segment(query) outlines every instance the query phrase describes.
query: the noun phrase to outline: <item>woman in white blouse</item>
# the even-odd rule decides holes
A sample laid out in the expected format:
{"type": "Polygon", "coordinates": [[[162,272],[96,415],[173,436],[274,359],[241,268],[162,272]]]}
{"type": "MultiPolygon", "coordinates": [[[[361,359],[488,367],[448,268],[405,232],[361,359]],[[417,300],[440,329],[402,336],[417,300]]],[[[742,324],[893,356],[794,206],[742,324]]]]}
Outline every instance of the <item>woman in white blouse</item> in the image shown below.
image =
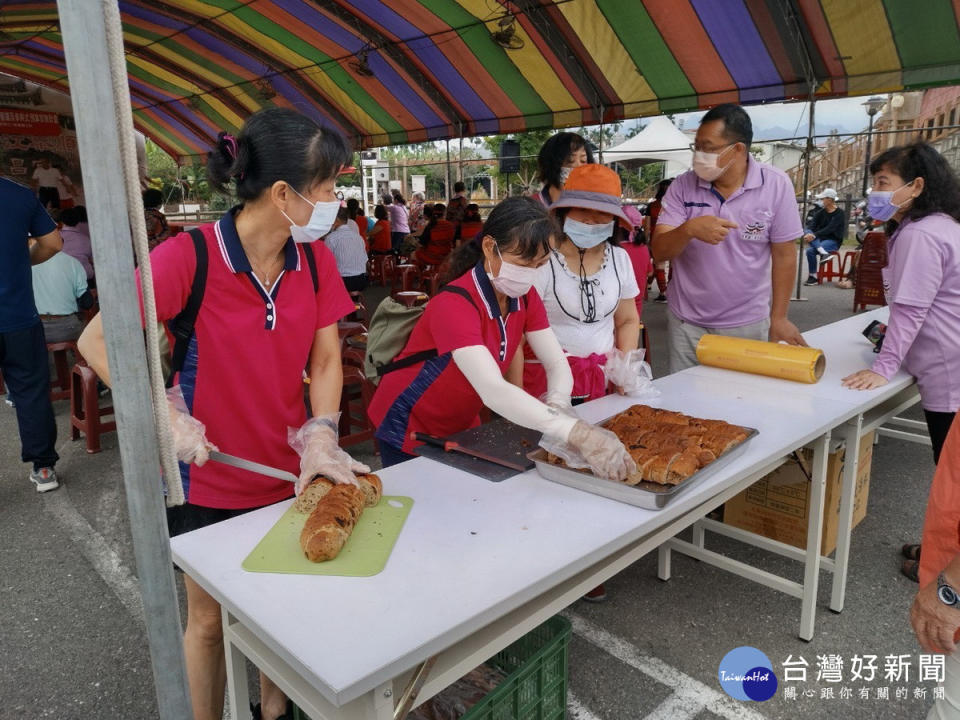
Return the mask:
{"type": "MultiPolygon", "coordinates": [[[[641,293],[627,252],[615,245],[618,220],[630,225],[621,207],[621,186],[619,176],[612,170],[599,164],[585,164],[571,170],[561,195],[550,206],[560,221],[564,231],[562,238],[552,252],[548,263],[541,268],[535,286],[546,307],[550,324],[568,357],[574,379],[573,402],[583,401],[604,396],[608,390],[603,368],[608,352],[615,350],[627,352],[638,348],[640,324],[634,298],[641,293]]],[[[523,360],[523,388],[538,398],[546,391],[545,373],[534,356],[530,355],[523,360]]]]}

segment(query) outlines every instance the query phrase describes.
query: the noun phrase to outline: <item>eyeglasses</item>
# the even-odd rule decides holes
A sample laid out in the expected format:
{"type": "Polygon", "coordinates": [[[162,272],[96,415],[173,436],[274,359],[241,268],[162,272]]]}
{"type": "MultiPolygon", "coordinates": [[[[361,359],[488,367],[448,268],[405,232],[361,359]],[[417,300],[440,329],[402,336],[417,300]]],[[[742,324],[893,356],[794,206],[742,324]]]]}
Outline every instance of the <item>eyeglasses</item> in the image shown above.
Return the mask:
{"type": "Polygon", "coordinates": [[[717,148],[698,146],[694,143],[689,143],[689,149],[694,152],[698,152],[715,153],[717,154],[734,145],[738,143],[734,142],[721,147],[717,148]]]}

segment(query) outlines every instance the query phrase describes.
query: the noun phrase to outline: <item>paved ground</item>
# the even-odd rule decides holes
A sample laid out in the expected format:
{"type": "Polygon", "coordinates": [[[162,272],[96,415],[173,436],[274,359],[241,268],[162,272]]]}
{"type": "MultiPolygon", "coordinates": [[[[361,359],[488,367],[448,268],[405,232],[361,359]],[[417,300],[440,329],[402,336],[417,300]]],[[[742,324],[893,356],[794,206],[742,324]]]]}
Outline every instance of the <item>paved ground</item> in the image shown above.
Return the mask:
{"type": "MultiPolygon", "coordinates": [[[[603,605],[576,604],[568,612],[575,629],[570,651],[570,717],[591,720],[746,718],[920,718],[930,701],[933,684],[916,682],[918,651],[906,617],[915,588],[897,573],[899,544],[918,538],[932,466],[929,449],[885,439],[875,450],[868,517],[854,532],[847,609],[839,616],[826,611],[828,573],[822,576],[817,633],[810,644],[796,638],[800,602],[677,556],[671,582],[658,582],[654,557],[647,557],[607,584],[611,599],[603,605]],[[727,652],[741,645],[753,645],[767,654],[782,682],[784,660],[801,656],[809,663],[809,683],[795,683],[799,699],[785,700],[782,692],[770,702],[745,704],[728,699],[717,684],[718,663],[727,652]],[[841,655],[845,679],[854,654],[879,656],[880,677],[872,682],[816,683],[817,655],[841,655]],[[912,655],[910,681],[883,680],[884,655],[912,655]],[[912,698],[916,688],[926,687],[928,700],[912,698]],[[897,700],[898,687],[906,687],[911,699],[897,700]],[[821,699],[821,689],[833,689],[836,699],[821,699]],[[875,699],[884,686],[888,688],[890,700],[875,699]],[[840,699],[843,686],[851,689],[852,699],[840,699]],[[859,698],[862,687],[870,689],[870,699],[859,698]]],[[[106,435],[103,453],[91,456],[66,438],[67,403],[56,404],[62,439],[60,471],[66,483],[56,492],[38,496],[27,481],[27,466],[20,464],[13,410],[0,403],[0,675],[0,718],[150,718],[156,715],[151,673],[144,639],[115,435],[106,435]]],[[[824,287],[803,289],[810,302],[792,304],[792,317],[805,330],[848,315],[852,293],[824,287]]],[[[801,577],[798,565],[718,540],[711,544],[772,571],[801,577]]],[[[654,343],[654,369],[662,374],[664,307],[650,303],[645,313],[654,343]]]]}

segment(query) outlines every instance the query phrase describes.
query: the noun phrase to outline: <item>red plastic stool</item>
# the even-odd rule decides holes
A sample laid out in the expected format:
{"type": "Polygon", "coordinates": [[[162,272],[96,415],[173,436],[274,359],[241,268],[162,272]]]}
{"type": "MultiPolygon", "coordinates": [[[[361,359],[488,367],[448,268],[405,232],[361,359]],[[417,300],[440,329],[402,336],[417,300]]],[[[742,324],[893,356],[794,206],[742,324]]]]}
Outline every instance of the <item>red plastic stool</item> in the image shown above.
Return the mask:
{"type": "Polygon", "coordinates": [[[353,336],[367,333],[367,328],[360,322],[340,321],[338,324],[338,332],[342,351],[347,347],[345,343],[346,338],[353,336]]]}
{"type": "Polygon", "coordinates": [[[855,263],[855,258],[857,254],[858,250],[849,250],[843,253],[840,269],[841,279],[846,279],[852,274],[855,263]]]}
{"type": "Polygon", "coordinates": [[[818,285],[823,283],[824,280],[831,281],[834,279],[843,277],[839,252],[832,252],[818,264],[817,279],[818,285]]]}
{"type": "Polygon", "coordinates": [[[86,436],[86,451],[91,454],[101,452],[100,437],[102,432],[116,431],[116,421],[103,422],[103,418],[114,414],[112,406],[100,407],[97,385],[97,377],[93,370],[86,366],[78,363],[72,369],[70,398],[71,404],[71,439],[78,440],[83,432],[86,436]]]}
{"type": "Polygon", "coordinates": [[[50,400],[55,401],[66,399],[71,396],[70,372],[67,357],[67,351],[73,352],[74,358],[78,358],[76,342],[71,341],[58,343],[47,343],[47,351],[53,354],[56,376],[55,381],[51,383],[50,400]]]}
{"type": "Polygon", "coordinates": [[[401,291],[392,293],[391,297],[397,302],[402,304],[409,308],[421,305],[427,302],[430,298],[427,294],[417,291],[401,291]]]}
{"type": "Polygon", "coordinates": [[[399,264],[396,268],[391,286],[391,291],[394,292],[398,290],[403,291],[409,291],[414,290],[418,276],[418,268],[412,264],[399,264]]]}

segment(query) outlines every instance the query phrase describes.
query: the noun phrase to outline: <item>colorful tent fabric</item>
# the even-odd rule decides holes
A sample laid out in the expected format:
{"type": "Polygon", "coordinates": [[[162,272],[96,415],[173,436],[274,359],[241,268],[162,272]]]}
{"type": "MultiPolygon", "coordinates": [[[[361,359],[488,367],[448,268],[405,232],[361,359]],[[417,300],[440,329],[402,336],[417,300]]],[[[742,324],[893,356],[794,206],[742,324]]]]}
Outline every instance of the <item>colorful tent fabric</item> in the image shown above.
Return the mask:
{"type": "MultiPolygon", "coordinates": [[[[121,0],[131,91],[138,128],[177,157],[205,152],[220,129],[235,130],[251,112],[268,105],[293,106],[341,130],[360,147],[588,124],[696,109],[727,101],[755,103],[807,97],[812,76],[818,97],[869,94],[960,82],[960,3],[947,0],[663,0],[196,0],[121,0]]],[[[8,0],[0,5],[0,70],[62,90],[68,90],[55,0],[8,0]]]]}

